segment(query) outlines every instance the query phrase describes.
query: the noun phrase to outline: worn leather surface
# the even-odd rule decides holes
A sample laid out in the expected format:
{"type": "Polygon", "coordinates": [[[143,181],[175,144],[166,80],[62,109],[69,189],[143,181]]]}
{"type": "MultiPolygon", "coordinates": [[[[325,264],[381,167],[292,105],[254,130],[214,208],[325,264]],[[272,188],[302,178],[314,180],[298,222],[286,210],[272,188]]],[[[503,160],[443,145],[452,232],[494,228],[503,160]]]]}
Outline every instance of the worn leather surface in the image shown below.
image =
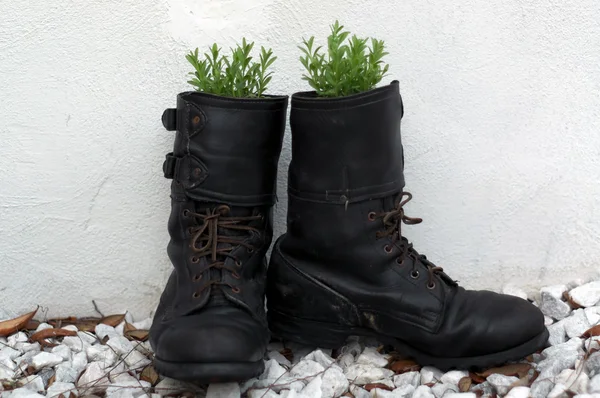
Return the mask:
{"type": "Polygon", "coordinates": [[[468,291],[458,286],[445,273],[435,272],[431,281],[428,262],[415,251],[402,255],[409,242],[403,239],[394,241],[391,236],[378,237],[377,232],[386,229],[381,219],[370,220],[369,213],[380,213],[392,211],[404,186],[400,123],[402,108],[398,84],[394,83],[362,95],[334,100],[321,100],[303,92],[292,97],[291,121],[294,156],[290,165],[287,231],[276,243],[270,263],[267,292],[268,308],[297,318],[372,330],[379,334],[399,339],[428,354],[446,357],[469,357],[503,351],[526,342],[545,331],[543,315],[535,306],[519,298],[483,291],[468,291]]]}
{"type": "MultiPolygon", "coordinates": [[[[175,145],[164,166],[166,176],[172,177],[171,198],[172,209],[168,224],[170,239],[167,251],[174,268],[160,300],[150,333],[150,340],[157,356],[164,361],[187,363],[255,362],[262,358],[269,338],[264,309],[264,296],[266,272],[266,253],[272,240],[272,206],[276,199],[275,185],[277,166],[285,125],[287,97],[270,97],[259,99],[233,99],[195,92],[179,93],[176,109],[167,110],[163,118],[166,129],[175,130],[175,145]],[[236,217],[253,217],[250,221],[236,223],[247,229],[217,228],[218,236],[235,239],[239,244],[218,242],[216,260],[212,255],[200,256],[192,247],[192,235],[202,232],[202,219],[195,215],[216,214],[215,209],[227,204],[229,211],[209,217],[214,226],[219,219],[224,226],[236,217]],[[215,261],[222,262],[222,266],[213,267],[215,261]]],[[[199,245],[209,245],[208,240],[198,240],[199,245]]]]}

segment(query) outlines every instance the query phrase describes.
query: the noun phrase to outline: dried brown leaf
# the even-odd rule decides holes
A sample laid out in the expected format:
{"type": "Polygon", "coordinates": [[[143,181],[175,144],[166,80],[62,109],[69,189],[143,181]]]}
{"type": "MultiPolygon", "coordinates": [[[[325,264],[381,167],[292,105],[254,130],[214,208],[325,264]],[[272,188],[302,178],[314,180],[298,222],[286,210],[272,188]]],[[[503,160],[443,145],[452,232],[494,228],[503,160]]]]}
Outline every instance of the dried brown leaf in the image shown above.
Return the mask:
{"type": "Polygon", "coordinates": [[[482,383],[486,381],[485,377],[483,377],[476,373],[470,372],[469,371],[469,376],[473,382],[478,383],[476,384],[482,383]]]}
{"type": "Polygon", "coordinates": [[[600,325],[597,325],[592,327],[583,333],[582,337],[585,338],[587,338],[595,336],[600,336],[600,325]]]}
{"type": "Polygon", "coordinates": [[[404,360],[400,360],[396,361],[390,365],[390,369],[396,373],[397,374],[405,373],[407,372],[414,371],[418,371],[422,368],[415,361],[407,359],[402,359],[404,360]]]}
{"type": "Polygon", "coordinates": [[[116,314],[118,315],[113,315],[107,316],[101,319],[100,322],[101,323],[114,327],[118,326],[124,319],[125,318],[125,314],[116,314]]]}
{"type": "Polygon", "coordinates": [[[129,331],[124,333],[124,336],[131,340],[144,341],[148,339],[149,335],[149,331],[147,330],[131,330],[129,331]]]}
{"type": "Polygon", "coordinates": [[[385,384],[381,383],[369,383],[363,386],[363,388],[369,392],[372,390],[377,388],[389,391],[393,390],[394,389],[385,384]]]}
{"type": "Polygon", "coordinates": [[[14,333],[24,328],[37,312],[37,308],[36,310],[13,319],[0,322],[0,337],[4,337],[14,333]]]}
{"type": "Polygon", "coordinates": [[[458,385],[460,393],[461,392],[467,392],[470,390],[472,383],[472,382],[471,378],[467,376],[460,379],[458,385]]]}
{"type": "Polygon", "coordinates": [[[534,371],[533,375],[529,381],[528,382],[528,387],[532,387],[530,386],[536,381],[540,374],[537,370],[535,371],[534,371]]]}
{"type": "Polygon", "coordinates": [[[291,362],[293,362],[294,356],[292,350],[289,348],[285,348],[281,350],[280,349],[280,354],[281,354],[287,359],[291,362]]]}
{"type": "Polygon", "coordinates": [[[77,321],[77,317],[68,317],[64,318],[54,318],[47,321],[47,323],[51,325],[56,328],[60,328],[65,325],[69,325],[72,324],[77,321]]]}
{"type": "Polygon", "coordinates": [[[50,387],[56,380],[56,373],[54,373],[50,378],[48,381],[47,387],[50,387]]]}
{"type": "Polygon", "coordinates": [[[77,332],[71,330],[63,329],[58,329],[52,328],[54,329],[45,329],[35,333],[30,336],[30,341],[35,342],[40,342],[45,339],[52,338],[70,336],[76,336],[77,332]]]}
{"type": "Polygon", "coordinates": [[[32,330],[36,330],[37,328],[40,324],[40,322],[36,320],[31,320],[27,322],[27,323],[24,327],[24,329],[31,331],[32,330]]]}
{"type": "Polygon", "coordinates": [[[159,375],[158,374],[152,365],[147,365],[142,371],[140,375],[140,379],[149,382],[152,386],[156,385],[159,379],[159,375]]]}
{"type": "Polygon", "coordinates": [[[568,302],[568,304],[572,307],[570,308],[577,309],[582,308],[582,306],[574,301],[567,290],[563,294],[563,299],[568,302]]]}
{"type": "Polygon", "coordinates": [[[126,321],[124,327],[123,331],[124,333],[137,330],[133,325],[127,322],[126,321]]]}
{"type": "Polygon", "coordinates": [[[532,366],[531,364],[527,363],[519,363],[515,364],[510,364],[499,367],[491,368],[485,371],[477,374],[486,378],[492,374],[496,373],[501,374],[507,376],[518,376],[519,378],[524,377],[528,373],[532,366]]]}

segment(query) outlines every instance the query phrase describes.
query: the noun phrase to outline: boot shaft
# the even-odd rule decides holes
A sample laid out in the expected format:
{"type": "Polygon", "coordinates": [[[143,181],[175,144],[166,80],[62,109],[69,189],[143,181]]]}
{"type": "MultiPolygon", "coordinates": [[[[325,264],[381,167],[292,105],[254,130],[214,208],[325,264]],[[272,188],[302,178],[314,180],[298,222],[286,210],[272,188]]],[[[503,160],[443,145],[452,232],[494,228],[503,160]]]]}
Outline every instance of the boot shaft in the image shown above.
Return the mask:
{"type": "Polygon", "coordinates": [[[346,205],[350,203],[388,196],[401,191],[404,185],[403,168],[403,156],[400,132],[400,123],[403,113],[402,101],[399,91],[399,83],[395,81],[389,85],[363,93],[339,98],[318,98],[315,92],[298,93],[292,96],[291,122],[292,136],[292,161],[289,168],[288,187],[290,197],[317,202],[346,205]]]}
{"type": "Polygon", "coordinates": [[[281,149],[284,130],[287,105],[287,96],[275,96],[256,99],[247,99],[227,98],[199,92],[184,92],[177,96],[177,109],[167,109],[163,115],[163,123],[168,130],[176,130],[174,149],[167,157],[164,166],[165,175],[180,183],[187,196],[195,200],[224,203],[230,205],[248,206],[273,205],[276,199],[275,184],[279,156],[281,149]]]}

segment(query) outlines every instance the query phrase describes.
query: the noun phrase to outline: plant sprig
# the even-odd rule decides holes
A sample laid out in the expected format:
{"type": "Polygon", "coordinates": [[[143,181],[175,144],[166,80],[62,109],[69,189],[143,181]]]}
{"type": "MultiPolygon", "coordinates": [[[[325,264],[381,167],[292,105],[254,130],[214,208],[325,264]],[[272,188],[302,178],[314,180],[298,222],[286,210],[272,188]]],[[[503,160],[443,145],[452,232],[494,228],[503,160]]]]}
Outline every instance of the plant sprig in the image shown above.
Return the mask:
{"type": "Polygon", "coordinates": [[[254,42],[249,43],[243,37],[242,44],[231,49],[231,56],[221,55],[221,50],[215,42],[204,55],[204,59],[200,60],[198,48],[186,55],[186,58],[196,71],[188,73],[194,76],[188,83],[194,86],[197,91],[231,97],[262,97],[272,77],[272,72],[267,71],[277,58],[273,54],[272,49],[261,48],[258,62],[250,55],[254,46],[254,42]]]}
{"type": "Polygon", "coordinates": [[[360,38],[355,35],[349,38],[350,32],[344,31],[344,27],[337,20],[331,27],[331,33],[328,37],[327,44],[327,57],[322,51],[322,46],[314,48],[314,36],[303,40],[303,46],[298,46],[304,55],[299,58],[307,73],[302,77],[320,96],[333,97],[344,96],[367,91],[375,87],[387,73],[389,65],[384,63],[382,59],[386,55],[384,41],[371,38],[368,46],[369,38],[360,38]]]}

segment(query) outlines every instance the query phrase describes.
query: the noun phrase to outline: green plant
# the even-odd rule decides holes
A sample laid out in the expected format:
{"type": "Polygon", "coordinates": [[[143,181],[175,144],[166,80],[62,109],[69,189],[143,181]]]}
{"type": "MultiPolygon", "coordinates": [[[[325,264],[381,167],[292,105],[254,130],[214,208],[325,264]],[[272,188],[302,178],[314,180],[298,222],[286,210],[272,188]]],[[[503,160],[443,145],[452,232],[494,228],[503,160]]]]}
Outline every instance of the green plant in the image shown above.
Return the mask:
{"type": "Polygon", "coordinates": [[[244,37],[241,45],[231,49],[231,56],[221,55],[221,50],[215,42],[204,55],[204,59],[199,60],[199,50],[191,51],[186,57],[189,63],[194,67],[195,71],[189,73],[195,77],[188,81],[198,91],[230,97],[262,97],[272,77],[272,72],[268,72],[269,68],[277,58],[273,54],[271,49],[267,50],[262,46],[258,62],[252,60],[251,52],[254,46],[254,42],[248,43],[244,37]]]}
{"type": "Polygon", "coordinates": [[[367,38],[360,38],[355,35],[348,39],[350,32],[344,31],[344,27],[337,21],[331,27],[331,33],[328,38],[327,45],[327,56],[321,52],[322,46],[313,49],[314,43],[314,36],[307,40],[303,38],[303,46],[298,46],[304,55],[300,57],[300,61],[308,73],[303,75],[303,80],[307,80],[309,84],[320,96],[335,97],[348,95],[366,91],[375,87],[387,73],[389,66],[383,62],[382,58],[389,53],[384,51],[384,41],[371,38],[369,47],[367,38]]]}

